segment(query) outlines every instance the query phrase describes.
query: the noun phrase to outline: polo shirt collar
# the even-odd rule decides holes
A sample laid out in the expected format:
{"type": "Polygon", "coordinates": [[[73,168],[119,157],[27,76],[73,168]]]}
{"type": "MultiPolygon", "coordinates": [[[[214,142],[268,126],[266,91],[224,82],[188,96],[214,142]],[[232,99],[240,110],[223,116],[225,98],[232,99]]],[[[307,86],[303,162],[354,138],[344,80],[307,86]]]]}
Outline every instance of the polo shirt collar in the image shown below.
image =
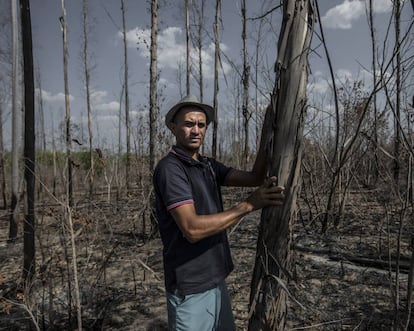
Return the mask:
{"type": "Polygon", "coordinates": [[[178,146],[176,145],[174,145],[170,151],[169,153],[176,156],[177,157],[181,160],[191,165],[198,165],[201,163],[206,163],[207,158],[199,154],[198,157],[199,160],[196,160],[191,157],[188,153],[178,146]]]}

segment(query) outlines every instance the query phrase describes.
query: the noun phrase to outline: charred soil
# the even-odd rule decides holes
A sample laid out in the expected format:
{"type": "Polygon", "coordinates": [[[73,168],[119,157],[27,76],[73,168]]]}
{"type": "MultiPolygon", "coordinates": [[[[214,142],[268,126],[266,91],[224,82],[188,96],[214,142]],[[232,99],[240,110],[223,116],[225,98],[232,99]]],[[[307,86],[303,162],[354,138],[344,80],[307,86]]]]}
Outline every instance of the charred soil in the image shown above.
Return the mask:
{"type": "MultiPolygon", "coordinates": [[[[410,242],[411,224],[402,224],[398,206],[386,206],[375,199],[363,198],[356,193],[345,208],[346,212],[337,224],[329,227],[326,233],[322,234],[318,218],[307,219],[302,212],[293,228],[292,259],[292,278],[286,285],[289,294],[287,330],[391,330],[396,324],[399,328],[404,324],[409,260],[411,252],[410,242]]],[[[162,246],[157,235],[150,236],[150,214],[136,196],[115,203],[103,201],[78,205],[73,216],[83,325],[84,330],[166,330],[167,320],[163,283],[162,246]]],[[[68,330],[77,329],[73,276],[72,255],[69,235],[61,206],[45,203],[37,207],[37,265],[36,274],[31,284],[21,284],[23,260],[23,240],[20,236],[15,243],[7,243],[8,217],[5,213],[0,221],[0,330],[68,330]]],[[[249,314],[249,293],[256,252],[256,244],[260,213],[256,212],[244,218],[229,234],[235,269],[227,280],[232,299],[234,316],[239,330],[247,330],[249,314]]],[[[230,191],[225,194],[226,205],[231,205],[245,193],[230,191]]]]}

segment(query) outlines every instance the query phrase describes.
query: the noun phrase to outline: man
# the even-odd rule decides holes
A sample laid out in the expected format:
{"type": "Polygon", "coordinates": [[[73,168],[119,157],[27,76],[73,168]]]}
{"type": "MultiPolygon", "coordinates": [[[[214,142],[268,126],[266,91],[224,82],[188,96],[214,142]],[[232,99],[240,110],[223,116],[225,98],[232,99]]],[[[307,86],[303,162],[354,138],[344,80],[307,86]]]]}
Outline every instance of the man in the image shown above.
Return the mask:
{"type": "Polygon", "coordinates": [[[163,247],[165,282],[167,297],[169,330],[193,330],[200,331],[220,330],[227,331],[236,330],[225,279],[233,268],[227,236],[226,229],[233,225],[250,212],[268,206],[279,206],[283,204],[283,187],[277,186],[275,176],[265,180],[266,170],[266,158],[264,154],[264,146],[260,146],[252,171],[242,171],[227,167],[216,160],[199,155],[199,150],[203,143],[208,124],[212,121],[214,112],[211,106],[199,103],[195,97],[187,96],[168,111],[165,120],[166,124],[176,138],[176,144],[171,150],[158,164],[155,170],[153,179],[156,196],[156,211],[163,247]],[[226,210],[223,209],[220,185],[231,186],[262,186],[255,191],[245,200],[226,210]]]}

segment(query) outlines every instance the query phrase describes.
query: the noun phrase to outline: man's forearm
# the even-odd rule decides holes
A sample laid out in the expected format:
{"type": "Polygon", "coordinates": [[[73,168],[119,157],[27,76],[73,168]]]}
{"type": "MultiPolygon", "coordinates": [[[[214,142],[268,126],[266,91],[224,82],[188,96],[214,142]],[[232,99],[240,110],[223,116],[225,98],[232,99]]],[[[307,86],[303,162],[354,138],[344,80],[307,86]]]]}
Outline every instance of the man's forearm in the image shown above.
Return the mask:
{"type": "MultiPolygon", "coordinates": [[[[226,229],[239,221],[244,216],[254,210],[254,207],[250,202],[244,201],[222,212],[208,215],[198,215],[191,212],[191,216],[186,217],[178,210],[172,211],[173,216],[184,235],[189,241],[193,243],[212,235],[216,234],[226,229]]],[[[184,208],[191,209],[190,205],[184,208]]]]}

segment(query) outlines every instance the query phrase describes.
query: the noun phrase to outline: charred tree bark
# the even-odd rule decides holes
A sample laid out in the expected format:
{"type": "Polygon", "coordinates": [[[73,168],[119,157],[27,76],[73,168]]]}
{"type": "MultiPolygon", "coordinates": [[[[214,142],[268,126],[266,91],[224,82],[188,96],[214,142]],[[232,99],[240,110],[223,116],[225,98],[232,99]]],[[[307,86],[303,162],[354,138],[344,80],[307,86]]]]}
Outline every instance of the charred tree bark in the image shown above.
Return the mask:
{"type": "Polygon", "coordinates": [[[185,7],[186,27],[186,94],[190,96],[190,73],[191,69],[190,60],[190,34],[189,13],[189,1],[185,0],[185,7]]]}
{"type": "Polygon", "coordinates": [[[218,79],[219,57],[220,50],[219,29],[219,23],[221,16],[221,0],[216,0],[216,7],[215,16],[214,31],[215,49],[214,72],[214,94],[213,99],[214,117],[213,121],[212,144],[212,157],[215,158],[217,157],[217,144],[218,122],[218,96],[219,88],[218,79]]]}
{"type": "Polygon", "coordinates": [[[278,45],[278,56],[275,68],[276,72],[276,79],[271,104],[273,112],[272,124],[274,129],[271,137],[267,137],[270,157],[270,175],[277,176],[279,185],[285,186],[286,201],[283,207],[264,209],[262,214],[257,247],[255,267],[251,284],[249,330],[284,330],[286,325],[287,307],[287,294],[285,288],[290,277],[291,251],[291,227],[296,217],[297,209],[297,198],[299,189],[302,149],[303,123],[306,107],[306,91],[308,72],[308,55],[313,29],[313,12],[310,0],[284,1],[283,8],[283,20],[278,45]]]}
{"type": "Polygon", "coordinates": [[[243,74],[242,78],[243,88],[243,96],[242,109],[244,132],[244,138],[243,161],[244,169],[248,168],[247,167],[249,155],[249,123],[251,116],[248,106],[249,106],[249,88],[250,70],[250,66],[248,63],[247,53],[246,38],[247,38],[246,31],[246,0],[242,0],[241,6],[242,20],[242,33],[243,55],[243,74]]]}
{"type": "Polygon", "coordinates": [[[66,155],[67,171],[66,186],[67,202],[69,207],[73,207],[73,194],[72,171],[72,159],[71,152],[72,148],[71,141],[71,119],[69,97],[68,69],[68,59],[67,36],[66,9],[65,8],[64,0],[62,0],[62,15],[60,18],[61,27],[62,31],[63,53],[63,65],[65,100],[65,115],[66,133],[65,137],[66,141],[66,155]]]}
{"type": "Polygon", "coordinates": [[[9,240],[13,241],[16,239],[18,231],[18,200],[19,178],[19,147],[18,143],[19,137],[18,117],[19,119],[18,100],[18,39],[17,6],[17,0],[12,0],[11,5],[12,27],[13,58],[12,63],[12,163],[11,186],[10,220],[9,229],[9,240]]]}
{"type": "Polygon", "coordinates": [[[400,1],[393,1],[393,10],[395,21],[395,43],[396,65],[396,93],[394,121],[394,180],[399,188],[400,167],[401,151],[401,131],[400,127],[401,119],[401,52],[400,54],[401,46],[400,34],[401,22],[401,12],[400,1]]]}
{"type": "Polygon", "coordinates": [[[24,109],[25,113],[24,142],[24,160],[25,166],[24,175],[26,186],[26,196],[24,226],[24,259],[23,278],[26,284],[31,281],[35,273],[35,214],[34,210],[35,194],[35,111],[33,62],[32,39],[30,7],[29,0],[20,0],[23,54],[24,80],[24,109]]]}
{"type": "Polygon", "coordinates": [[[123,27],[123,32],[124,54],[124,82],[125,104],[125,114],[126,136],[126,171],[125,176],[127,191],[129,191],[130,187],[130,179],[129,172],[130,174],[131,149],[131,145],[130,141],[131,137],[131,133],[129,115],[129,102],[128,79],[128,62],[127,43],[126,36],[125,13],[125,7],[124,0],[121,0],[122,21],[123,27]]]}
{"type": "Polygon", "coordinates": [[[204,14],[205,0],[201,0],[199,12],[198,10],[198,27],[197,34],[198,32],[196,43],[197,43],[198,53],[198,60],[199,80],[198,78],[199,84],[199,97],[201,104],[203,101],[203,67],[202,51],[203,47],[203,40],[204,18],[204,14]]]}
{"type": "MultiPolygon", "coordinates": [[[[150,86],[149,93],[150,107],[149,112],[150,134],[150,140],[149,173],[150,173],[148,185],[148,195],[150,199],[150,207],[151,211],[150,215],[151,225],[150,236],[157,231],[157,223],[154,216],[155,214],[155,197],[151,190],[152,184],[152,175],[154,171],[157,159],[156,151],[158,112],[158,97],[157,93],[158,79],[157,58],[158,44],[157,40],[158,32],[158,11],[159,7],[158,0],[153,0],[151,3],[151,35],[150,58],[150,86]]],[[[145,216],[143,216],[143,235],[146,236],[146,227],[145,216]]]]}
{"type": "MultiPolygon", "coordinates": [[[[373,145],[374,152],[374,185],[376,186],[379,176],[379,170],[378,166],[379,162],[378,157],[378,117],[377,100],[376,93],[373,97],[374,126],[373,139],[374,137],[374,147],[373,145]]],[[[369,23],[371,40],[372,50],[372,62],[373,82],[373,86],[377,86],[377,78],[376,73],[377,69],[376,64],[377,59],[376,56],[376,41],[374,24],[373,11],[373,1],[369,0],[369,23]]]]}
{"type": "MultiPolygon", "coordinates": [[[[1,198],[3,202],[3,207],[6,211],[8,207],[7,203],[6,184],[5,164],[4,149],[4,144],[3,127],[4,126],[0,125],[0,185],[2,193],[1,194],[1,198]]],[[[0,104],[0,123],[3,123],[3,107],[1,103],[0,104]]]]}
{"type": "Polygon", "coordinates": [[[158,80],[157,63],[157,49],[158,45],[157,41],[158,31],[158,0],[153,0],[151,3],[151,36],[150,59],[150,93],[149,97],[150,101],[150,161],[149,169],[151,174],[152,174],[155,168],[156,161],[156,157],[155,153],[156,149],[157,129],[157,119],[158,115],[157,98],[157,84],[158,80]]]}
{"type": "Polygon", "coordinates": [[[88,121],[89,145],[89,158],[90,162],[89,183],[89,198],[91,201],[93,197],[94,167],[94,157],[93,140],[92,117],[92,112],[90,98],[90,74],[88,56],[88,30],[87,32],[88,24],[88,7],[87,0],[83,0],[83,8],[82,12],[83,16],[83,53],[84,71],[85,79],[86,101],[88,121]]]}

